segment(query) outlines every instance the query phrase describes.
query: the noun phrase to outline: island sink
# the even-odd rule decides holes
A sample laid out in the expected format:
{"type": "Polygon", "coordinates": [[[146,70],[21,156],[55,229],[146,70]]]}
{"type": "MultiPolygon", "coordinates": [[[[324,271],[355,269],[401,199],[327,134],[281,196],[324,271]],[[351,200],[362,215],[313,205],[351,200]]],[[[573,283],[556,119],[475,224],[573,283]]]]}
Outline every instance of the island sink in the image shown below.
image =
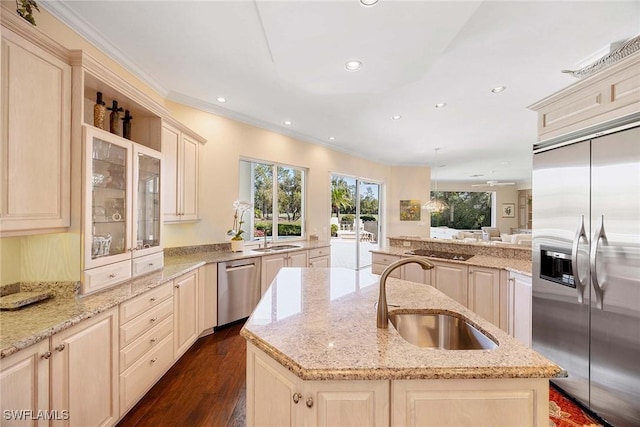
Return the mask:
{"type": "Polygon", "coordinates": [[[412,312],[393,312],[388,314],[390,321],[401,337],[411,344],[421,347],[448,350],[490,350],[498,347],[495,342],[463,319],[447,314],[412,312]]]}

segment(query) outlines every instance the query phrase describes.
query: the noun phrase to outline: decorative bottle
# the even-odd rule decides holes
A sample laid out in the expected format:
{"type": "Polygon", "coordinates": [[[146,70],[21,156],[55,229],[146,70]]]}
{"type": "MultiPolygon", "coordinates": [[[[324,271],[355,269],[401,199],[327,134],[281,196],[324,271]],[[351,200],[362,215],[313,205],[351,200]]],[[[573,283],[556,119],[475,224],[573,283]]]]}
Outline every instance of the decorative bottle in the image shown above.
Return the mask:
{"type": "Polygon", "coordinates": [[[130,114],[129,110],[125,110],[125,114],[123,118],[122,117],[123,123],[123,131],[122,136],[126,139],[131,139],[131,121],[133,118],[130,114]]]}
{"type": "Polygon", "coordinates": [[[97,96],[96,103],[94,106],[94,126],[101,129],[104,129],[104,121],[106,113],[106,107],[105,103],[102,98],[102,92],[97,92],[97,96]]]}
{"type": "Polygon", "coordinates": [[[110,132],[117,135],[120,134],[120,114],[123,110],[123,108],[118,106],[118,102],[115,100],[112,101],[112,107],[108,108],[111,112],[110,117],[110,132]]]}

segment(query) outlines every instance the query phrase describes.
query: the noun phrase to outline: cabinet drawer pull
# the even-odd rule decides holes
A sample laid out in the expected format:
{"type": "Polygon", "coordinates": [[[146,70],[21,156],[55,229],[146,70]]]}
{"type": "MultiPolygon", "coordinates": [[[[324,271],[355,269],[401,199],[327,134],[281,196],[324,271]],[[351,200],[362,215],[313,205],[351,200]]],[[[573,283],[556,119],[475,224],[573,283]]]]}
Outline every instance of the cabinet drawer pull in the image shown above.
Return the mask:
{"type": "Polygon", "coordinates": [[[306,401],[306,405],[308,408],[312,408],[314,402],[312,397],[308,397],[306,401]]]}
{"type": "Polygon", "coordinates": [[[59,352],[63,351],[65,347],[65,344],[63,343],[54,348],[59,352]]]}
{"type": "Polygon", "coordinates": [[[155,297],[151,297],[150,300],[150,302],[154,302],[158,299],[155,297]]]}
{"type": "Polygon", "coordinates": [[[42,360],[43,359],[49,359],[51,357],[52,353],[49,351],[46,352],[41,355],[42,360]]]}
{"type": "Polygon", "coordinates": [[[150,343],[154,344],[157,340],[158,339],[154,337],[154,339],[153,337],[150,341],[150,343]]]}
{"type": "Polygon", "coordinates": [[[178,284],[174,286],[176,287],[174,288],[180,288],[180,285],[178,284]]]}
{"type": "Polygon", "coordinates": [[[157,319],[157,317],[154,317],[150,319],[151,324],[152,323],[156,321],[157,319]]]}
{"type": "Polygon", "coordinates": [[[157,357],[155,357],[149,361],[151,362],[149,363],[153,363],[152,364],[156,362],[157,361],[157,357]]]}
{"type": "Polygon", "coordinates": [[[111,278],[115,278],[117,275],[114,273],[112,273],[107,277],[111,278]]]}
{"type": "Polygon", "coordinates": [[[155,263],[149,263],[148,266],[150,266],[150,267],[155,265],[153,264],[155,263]]]}
{"type": "Polygon", "coordinates": [[[297,405],[302,397],[302,395],[300,393],[294,393],[292,397],[294,403],[297,405]]]}

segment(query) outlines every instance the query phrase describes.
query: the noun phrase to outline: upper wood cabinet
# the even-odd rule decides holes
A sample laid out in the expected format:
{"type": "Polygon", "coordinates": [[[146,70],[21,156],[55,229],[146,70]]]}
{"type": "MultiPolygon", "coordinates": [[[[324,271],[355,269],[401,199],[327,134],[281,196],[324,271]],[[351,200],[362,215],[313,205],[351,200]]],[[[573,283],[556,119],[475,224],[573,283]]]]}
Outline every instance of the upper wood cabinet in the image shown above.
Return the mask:
{"type": "Polygon", "coordinates": [[[539,140],[544,140],[564,135],[640,112],[640,53],[636,52],[595,74],[577,82],[566,88],[528,107],[538,113],[538,128],[539,140]]]}
{"type": "Polygon", "coordinates": [[[92,126],[85,126],[83,150],[83,255],[83,294],[113,285],[136,275],[144,274],[162,267],[162,216],[160,210],[160,196],[162,155],[158,152],[92,126]]]}
{"type": "Polygon", "coordinates": [[[194,221],[198,219],[198,206],[199,142],[188,135],[167,123],[163,123],[162,130],[162,151],[166,160],[164,181],[165,195],[163,205],[164,222],[194,221]]]}
{"type": "Polygon", "coordinates": [[[57,55],[51,53],[28,40],[5,28],[3,19],[2,35],[1,86],[2,136],[0,160],[1,164],[1,202],[0,235],[5,236],[63,231],[70,226],[71,188],[70,164],[71,126],[71,67],[57,55]]]}

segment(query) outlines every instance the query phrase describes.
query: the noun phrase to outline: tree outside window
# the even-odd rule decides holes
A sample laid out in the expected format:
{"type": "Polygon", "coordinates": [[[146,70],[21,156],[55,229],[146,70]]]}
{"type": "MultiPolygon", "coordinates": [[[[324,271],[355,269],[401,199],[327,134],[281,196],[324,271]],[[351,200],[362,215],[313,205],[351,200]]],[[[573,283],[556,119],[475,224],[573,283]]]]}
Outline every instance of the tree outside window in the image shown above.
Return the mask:
{"type": "Polygon", "coordinates": [[[492,214],[492,192],[431,192],[431,197],[435,197],[446,202],[450,208],[440,213],[436,212],[431,212],[431,227],[445,226],[452,228],[463,230],[478,230],[485,226],[491,226],[492,214]]]}
{"type": "Polygon", "coordinates": [[[245,233],[254,240],[269,236],[276,240],[303,236],[304,210],[304,183],[305,169],[268,163],[251,162],[242,160],[240,170],[240,194],[253,201],[254,211],[252,221],[247,222],[245,233]]]}

